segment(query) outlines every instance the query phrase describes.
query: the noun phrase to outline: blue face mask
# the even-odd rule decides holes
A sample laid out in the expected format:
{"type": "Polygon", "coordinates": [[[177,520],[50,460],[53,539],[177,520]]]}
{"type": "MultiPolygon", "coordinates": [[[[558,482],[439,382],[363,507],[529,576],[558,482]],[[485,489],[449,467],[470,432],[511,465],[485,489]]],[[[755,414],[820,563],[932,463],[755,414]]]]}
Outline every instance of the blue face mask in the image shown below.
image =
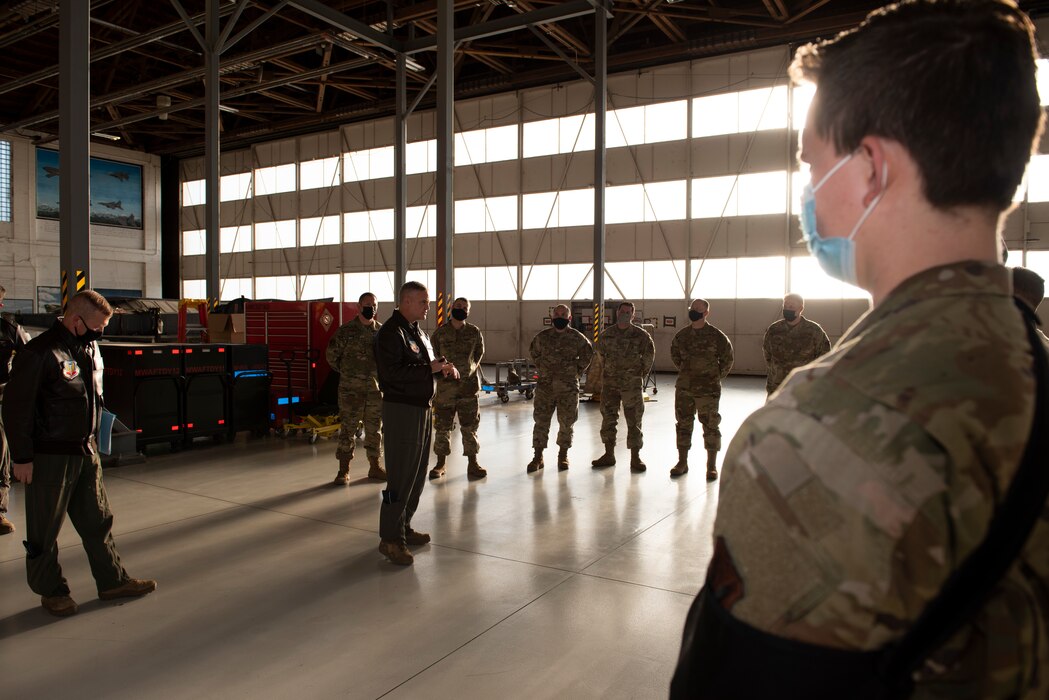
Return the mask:
{"type": "Polygon", "coordinates": [[[832,277],[853,285],[857,285],[855,249],[854,239],[859,229],[881,199],[887,179],[887,165],[883,164],[882,183],[882,191],[869,204],[847,237],[822,238],[817,230],[815,192],[827,182],[829,178],[851,159],[854,154],[849,154],[837,162],[816,185],[806,184],[801,197],[800,225],[804,239],[810,252],[817,260],[823,270],[832,277]]]}

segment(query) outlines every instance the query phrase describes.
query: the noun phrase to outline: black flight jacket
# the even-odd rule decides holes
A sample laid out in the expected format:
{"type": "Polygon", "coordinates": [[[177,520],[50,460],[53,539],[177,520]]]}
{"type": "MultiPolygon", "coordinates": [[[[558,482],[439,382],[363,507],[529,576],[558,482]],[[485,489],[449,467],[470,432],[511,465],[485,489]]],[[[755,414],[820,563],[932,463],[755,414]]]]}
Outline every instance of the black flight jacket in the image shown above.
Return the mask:
{"type": "Polygon", "coordinates": [[[429,407],[435,393],[435,382],[430,363],[434,358],[433,349],[427,334],[415,323],[410,323],[396,310],[376,334],[374,348],[378,378],[384,401],[413,405],[425,408],[429,407]]]}
{"type": "Polygon", "coordinates": [[[32,463],[35,454],[72,454],[91,455],[97,451],[94,438],[99,424],[103,405],[102,392],[103,360],[95,342],[84,346],[59,320],[52,327],[28,343],[15,356],[9,380],[5,388],[2,412],[3,423],[13,463],[32,463]]]}

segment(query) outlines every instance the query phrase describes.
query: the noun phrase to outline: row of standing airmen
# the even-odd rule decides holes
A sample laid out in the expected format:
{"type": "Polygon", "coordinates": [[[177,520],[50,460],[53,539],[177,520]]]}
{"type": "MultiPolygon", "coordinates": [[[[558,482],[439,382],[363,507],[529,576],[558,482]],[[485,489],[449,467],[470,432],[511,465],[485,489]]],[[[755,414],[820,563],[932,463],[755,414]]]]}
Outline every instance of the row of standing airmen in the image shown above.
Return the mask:
{"type": "MultiPolygon", "coordinates": [[[[596,469],[613,467],[620,405],[625,416],[631,471],[644,472],[647,468],[640,455],[643,446],[644,380],[653,367],[655,349],[651,335],[634,323],[635,305],[626,300],[618,306],[616,322],[601,333],[595,346],[573,326],[570,308],[561,303],[552,310],[551,326],[533,337],[528,351],[539,375],[534,398],[533,457],[525,470],[531,474],[545,467],[543,456],[555,410],[558,418],[558,471],[567,470],[580,397],[580,379],[590,366],[596,349],[601,361],[601,439],[606,451],[591,464],[596,469]]],[[[696,418],[702,426],[708,480],[717,479],[716,457],[721,448],[720,385],[733,366],[733,347],[726,335],[709,321],[711,306],[705,299],[695,299],[688,310],[689,324],[675,335],[671,345],[671,358],[678,371],[675,396],[676,441],[679,457],[669,474],[675,478],[689,472],[688,457],[696,418]]],[[[347,485],[358,431],[363,425],[363,445],[369,461],[368,478],[386,480],[382,461],[382,403],[373,345],[380,327],[377,299],[371,292],[360,295],[358,316],[338,329],[325,352],[329,364],[340,376],[338,395],[341,425],[336,452],[339,467],[334,483],[347,485]]],[[[481,329],[468,321],[471,301],[459,296],[452,305],[449,322],[434,331],[431,340],[436,357],[443,357],[458,369],[460,377],[440,377],[433,402],[436,463],[429,473],[429,479],[443,478],[451,449],[450,435],[458,419],[469,479],[483,479],[488,471],[478,463],[480,364],[486,350],[481,329]]],[[[807,364],[829,351],[830,341],[820,325],[802,316],[804,299],[792,293],[783,299],[783,317],[767,329],[762,346],[768,371],[767,390],[770,395],[794,368],[807,364]]]]}

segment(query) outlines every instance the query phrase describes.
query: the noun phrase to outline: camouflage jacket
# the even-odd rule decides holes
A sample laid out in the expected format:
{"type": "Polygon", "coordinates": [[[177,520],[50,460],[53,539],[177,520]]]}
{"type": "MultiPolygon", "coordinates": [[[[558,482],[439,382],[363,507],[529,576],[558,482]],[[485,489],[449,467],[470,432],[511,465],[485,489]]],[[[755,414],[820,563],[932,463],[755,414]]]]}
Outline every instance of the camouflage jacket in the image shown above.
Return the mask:
{"type": "Polygon", "coordinates": [[[552,327],[544,330],[534,336],[529,351],[532,361],[536,365],[539,375],[538,386],[578,391],[578,380],[590,365],[594,352],[591,342],[576,329],[570,327],[561,332],[552,327]]]}
{"type": "Polygon", "coordinates": [[[615,381],[630,378],[644,378],[652,368],[655,350],[652,338],[645,330],[632,324],[625,329],[620,329],[616,324],[602,330],[594,350],[599,353],[603,362],[602,375],[603,382],[615,381]]]}
{"type": "MultiPolygon", "coordinates": [[[[730,612],[742,621],[781,636],[835,647],[870,650],[900,637],[940,589],[945,579],[985,536],[989,520],[1019,465],[1032,426],[1035,388],[1032,353],[1019,311],[1014,306],[1008,269],[970,261],[927,270],[907,280],[852,327],[824,360],[795,371],[769,402],[746,420],[727,451],[715,530],[716,556],[711,566],[714,577],[735,592],[730,612]]],[[[1044,510],[1019,559],[972,621],[936,652],[920,675],[913,698],[1044,698],[1049,696],[1049,597],[1049,514],[1044,510]]]]}
{"type": "Polygon", "coordinates": [[[708,322],[701,328],[695,329],[690,325],[678,331],[671,344],[671,360],[680,371],[675,385],[696,395],[720,397],[721,392],[721,381],[729,374],[734,361],[732,344],[724,333],[708,322]]]}
{"type": "Polygon", "coordinates": [[[457,368],[460,374],[459,380],[448,377],[438,378],[437,391],[444,392],[454,388],[461,392],[476,393],[480,390],[479,366],[485,350],[482,332],[477,326],[464,321],[463,328],[456,330],[451,321],[435,330],[431,338],[436,358],[443,356],[457,368]]]}
{"type": "Polygon", "coordinates": [[[768,375],[766,390],[770,393],[781,384],[792,370],[815,360],[830,351],[830,342],[827,335],[819,324],[802,317],[800,323],[792,327],[786,320],[782,319],[770,325],[764,336],[763,349],[768,375]]]}
{"type": "Polygon", "coordinates": [[[340,374],[340,387],[379,389],[373,344],[375,336],[381,326],[378,321],[374,321],[371,327],[366,326],[355,319],[342,325],[333,336],[326,351],[326,359],[331,367],[340,374]]]}

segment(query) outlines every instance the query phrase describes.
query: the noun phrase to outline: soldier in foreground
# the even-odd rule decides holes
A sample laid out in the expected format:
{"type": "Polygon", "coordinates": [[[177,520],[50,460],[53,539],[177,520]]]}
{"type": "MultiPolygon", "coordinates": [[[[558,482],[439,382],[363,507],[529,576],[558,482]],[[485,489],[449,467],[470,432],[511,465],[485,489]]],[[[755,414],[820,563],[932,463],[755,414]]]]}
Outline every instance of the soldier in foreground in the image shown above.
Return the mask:
{"type": "Polygon", "coordinates": [[[539,332],[531,342],[529,352],[539,374],[534,399],[533,460],[527,465],[527,472],[532,473],[544,467],[543,451],[546,447],[553,413],[557,411],[559,429],[556,441],[559,448],[557,465],[560,472],[569,469],[568,451],[572,445],[573,427],[578,417],[579,391],[579,379],[590,364],[593,354],[592,344],[583,334],[570,326],[572,316],[568,305],[558,304],[552,312],[552,327],[539,332]]]}
{"type": "Polygon", "coordinates": [[[603,330],[600,335],[595,349],[600,355],[603,362],[601,404],[602,422],[600,435],[605,447],[605,453],[591,464],[596,468],[613,467],[616,462],[614,454],[620,405],[622,405],[628,430],[627,445],[631,452],[631,471],[644,472],[646,468],[639,455],[644,441],[641,428],[644,409],[643,386],[645,377],[653,366],[655,349],[651,336],[644,330],[633,323],[635,308],[633,302],[623,301],[617,309],[617,323],[603,330]]]}
{"type": "Polygon", "coordinates": [[[378,305],[375,295],[366,292],[359,297],[359,312],[357,317],[340,327],[333,336],[326,351],[326,357],[332,369],[339,373],[339,392],[340,428],[336,455],[339,464],[334,483],[338,485],[348,484],[350,464],[354,454],[356,433],[363,422],[364,429],[364,446],[367,452],[369,464],[368,479],[386,480],[386,473],[379,460],[382,454],[382,395],[379,389],[373,345],[375,337],[382,324],[377,320],[378,305]]]}
{"type": "Polygon", "coordinates": [[[783,318],[770,325],[765,334],[763,342],[763,349],[767,370],[767,394],[771,395],[794,369],[810,363],[830,351],[830,340],[820,325],[804,317],[804,300],[801,295],[792,293],[785,296],[783,303],[783,318]]]}
{"type": "Polygon", "coordinates": [[[3,404],[3,421],[10,447],[14,476],[25,485],[26,541],[26,568],[29,587],[40,596],[42,608],[59,617],[75,615],[79,610],[58,561],[58,537],[67,514],[79,535],[101,600],[143,596],[157,589],[156,580],[131,578],[122,565],[112,533],[113,518],[104,484],[97,444],[103,404],[103,363],[97,342],[114,312],[103,296],[93,290],[84,290],[69,300],[65,313],[51,328],[29,342],[15,357],[3,404]]]}
{"type": "Polygon", "coordinates": [[[468,460],[468,479],[483,479],[488,473],[478,462],[479,443],[477,437],[479,422],[478,393],[480,389],[479,366],[484,353],[484,341],[480,329],[467,321],[471,303],[463,296],[453,302],[450,321],[436,330],[431,338],[436,356],[443,357],[460,371],[460,377],[442,376],[438,381],[433,406],[435,417],[434,451],[438,461],[428,475],[430,479],[441,478],[446,472],[446,457],[450,454],[450,433],[457,415],[459,421],[464,453],[468,460]]]}
{"type": "Polygon", "coordinates": [[[721,448],[720,416],[719,409],[722,380],[727,376],[733,365],[733,346],[724,333],[709,323],[710,307],[706,300],[697,299],[692,302],[688,313],[691,323],[676,334],[671,344],[671,358],[679,372],[675,387],[675,408],[678,462],[670,471],[672,478],[688,473],[688,455],[691,445],[694,423],[697,418],[703,427],[704,446],[707,454],[707,481],[717,480],[718,474],[716,464],[717,455],[721,448]]]}
{"type": "Polygon", "coordinates": [[[827,274],[870,291],[874,305],[819,363],[795,370],[764,407],[748,417],[728,448],[714,531],[714,553],[703,589],[690,612],[671,696],[724,698],[1049,698],[1049,598],[1049,531],[1045,519],[1046,354],[1028,312],[1014,303],[1010,270],[999,264],[998,234],[1041,132],[1044,118],[1036,83],[1034,26],[1009,0],[909,1],[874,12],[855,30],[798,50],[790,73],[817,86],[801,141],[800,159],[809,164],[812,182],[802,193],[801,230],[809,248],[827,274]]]}

